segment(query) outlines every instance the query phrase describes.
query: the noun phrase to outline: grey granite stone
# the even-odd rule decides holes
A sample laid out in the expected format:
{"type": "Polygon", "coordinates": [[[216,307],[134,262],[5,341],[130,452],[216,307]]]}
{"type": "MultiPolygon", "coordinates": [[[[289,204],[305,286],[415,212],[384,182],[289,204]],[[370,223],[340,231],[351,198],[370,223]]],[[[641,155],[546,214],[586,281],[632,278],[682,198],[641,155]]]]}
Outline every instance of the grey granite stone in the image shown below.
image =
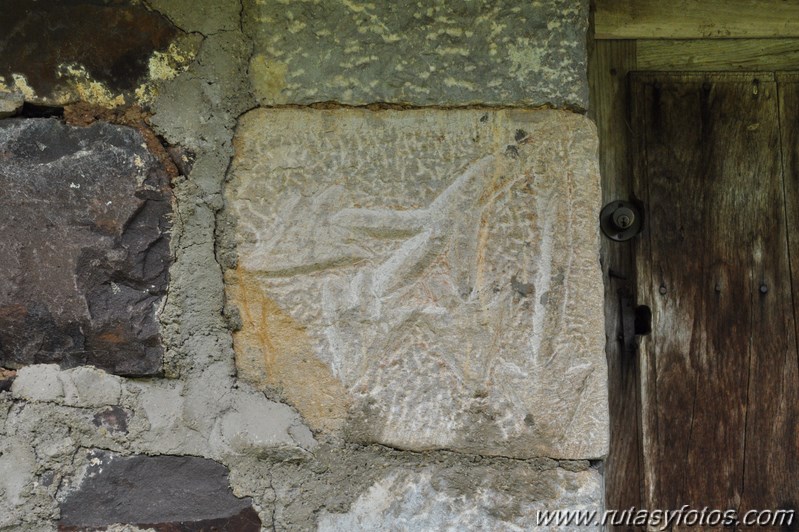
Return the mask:
{"type": "Polygon", "coordinates": [[[249,70],[255,94],[263,105],[333,101],[356,105],[383,102],[422,105],[452,105],[483,104],[536,106],[544,104],[587,108],[586,43],[588,0],[517,1],[511,0],[437,0],[421,2],[346,0],[247,0],[245,12],[245,30],[254,37],[255,51],[249,70]]]}

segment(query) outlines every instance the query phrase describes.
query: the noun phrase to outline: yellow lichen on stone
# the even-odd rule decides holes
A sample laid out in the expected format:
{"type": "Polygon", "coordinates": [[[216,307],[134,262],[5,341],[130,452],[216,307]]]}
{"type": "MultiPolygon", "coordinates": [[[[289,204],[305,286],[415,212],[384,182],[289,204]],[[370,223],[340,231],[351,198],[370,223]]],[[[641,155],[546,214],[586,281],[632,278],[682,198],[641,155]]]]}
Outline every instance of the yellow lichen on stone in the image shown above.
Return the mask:
{"type": "Polygon", "coordinates": [[[18,74],[12,74],[13,83],[9,86],[4,86],[4,92],[19,92],[24,96],[26,100],[32,100],[36,98],[36,94],[32,87],[29,85],[25,76],[18,74]]]}
{"type": "Polygon", "coordinates": [[[171,80],[188,69],[190,63],[196,58],[201,40],[189,35],[170,44],[166,51],[162,52],[158,51],[154,52],[148,62],[148,79],[134,90],[134,100],[140,104],[145,104],[153,101],[158,93],[157,82],[171,80]]]}
{"type": "Polygon", "coordinates": [[[254,92],[260,102],[270,104],[277,104],[286,103],[285,96],[281,93],[286,86],[286,79],[288,68],[287,64],[277,61],[270,60],[260,53],[251,58],[249,71],[254,92]]]}
{"type": "Polygon", "coordinates": [[[102,83],[94,79],[83,65],[75,64],[60,65],[60,76],[66,79],[67,83],[66,88],[56,97],[57,103],[65,104],[74,101],[82,101],[109,108],[125,105],[125,98],[123,94],[115,94],[102,83]]]}
{"type": "Polygon", "coordinates": [[[41,87],[33,86],[23,73],[12,73],[7,77],[0,76],[0,92],[21,93],[27,102],[42,105],[64,105],[80,102],[102,107],[111,108],[133,103],[144,104],[151,102],[158,93],[157,88],[159,82],[172,80],[188,68],[197,55],[203,38],[197,35],[183,35],[172,41],[164,50],[152,52],[148,60],[148,68],[146,76],[138,87],[122,90],[114,90],[105,82],[99,80],[85,65],[78,62],[64,62],[55,67],[58,80],[53,87],[41,87]]]}
{"type": "Polygon", "coordinates": [[[188,63],[195,59],[197,51],[196,47],[184,46],[176,42],[172,42],[165,52],[155,51],[149,59],[148,67],[150,80],[169,80],[173,79],[180,73],[186,70],[188,63]]]}
{"type": "Polygon", "coordinates": [[[146,103],[152,102],[158,93],[157,89],[153,85],[148,83],[144,83],[135,89],[134,93],[135,101],[141,104],[146,103]]]}

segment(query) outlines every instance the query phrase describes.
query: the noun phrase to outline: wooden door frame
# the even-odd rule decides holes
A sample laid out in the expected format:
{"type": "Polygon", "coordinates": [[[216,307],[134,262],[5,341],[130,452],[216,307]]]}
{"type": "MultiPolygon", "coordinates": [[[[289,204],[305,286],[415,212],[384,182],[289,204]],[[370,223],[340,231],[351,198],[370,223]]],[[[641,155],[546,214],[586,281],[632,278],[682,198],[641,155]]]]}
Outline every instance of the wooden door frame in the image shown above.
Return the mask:
{"type": "MultiPolygon", "coordinates": [[[[603,205],[614,200],[628,199],[632,196],[631,125],[630,119],[631,101],[628,74],[635,71],[686,72],[799,71],[799,3],[776,0],[708,0],[701,2],[694,0],[592,0],[588,47],[589,55],[588,74],[590,93],[589,116],[596,122],[600,144],[600,165],[603,205]]],[[[640,379],[637,354],[625,353],[622,341],[621,306],[635,301],[632,247],[629,243],[618,243],[602,237],[601,258],[605,292],[606,349],[608,368],[610,423],[610,452],[605,463],[606,505],[607,509],[645,508],[642,449],[640,379]]]]}

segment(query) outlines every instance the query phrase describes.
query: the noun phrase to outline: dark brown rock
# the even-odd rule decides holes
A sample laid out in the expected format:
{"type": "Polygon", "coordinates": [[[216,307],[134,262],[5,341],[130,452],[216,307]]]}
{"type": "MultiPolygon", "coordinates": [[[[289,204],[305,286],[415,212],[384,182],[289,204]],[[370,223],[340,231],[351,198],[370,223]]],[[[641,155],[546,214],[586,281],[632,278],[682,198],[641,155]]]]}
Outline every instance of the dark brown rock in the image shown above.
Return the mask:
{"type": "Polygon", "coordinates": [[[138,4],[122,0],[8,0],[3,2],[0,20],[0,35],[7,37],[0,40],[0,75],[10,82],[14,73],[24,75],[29,86],[41,97],[53,96],[63,87],[65,69],[69,67],[83,67],[91,77],[115,92],[132,91],[147,77],[149,58],[153,51],[165,50],[180,32],[165,17],[138,4]]]}
{"type": "Polygon", "coordinates": [[[0,274],[0,365],[12,368],[34,363],[58,363],[64,368],[90,364],[120,375],[155,375],[161,371],[162,349],[155,312],[167,290],[169,264],[169,217],[172,210],[168,176],[160,163],[146,148],[141,133],[131,128],[98,122],[86,128],[68,126],[54,119],[8,119],[0,122],[0,255],[5,259],[0,274]]]}
{"type": "Polygon", "coordinates": [[[226,532],[256,532],[260,530],[261,522],[249,498],[239,499],[233,495],[229,485],[227,468],[213,460],[195,457],[169,456],[138,456],[124,457],[104,451],[92,451],[91,462],[82,484],[62,501],[59,531],[101,530],[109,525],[119,523],[165,532],[213,531],[226,532]]]}

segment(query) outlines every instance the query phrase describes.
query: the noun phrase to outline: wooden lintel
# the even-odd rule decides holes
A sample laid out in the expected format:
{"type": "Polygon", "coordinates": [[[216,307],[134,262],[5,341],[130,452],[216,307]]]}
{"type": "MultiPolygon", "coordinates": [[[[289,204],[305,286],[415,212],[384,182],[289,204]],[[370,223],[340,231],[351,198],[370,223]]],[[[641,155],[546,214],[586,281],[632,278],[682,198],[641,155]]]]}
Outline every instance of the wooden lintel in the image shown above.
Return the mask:
{"type": "Polygon", "coordinates": [[[595,25],[595,39],[710,39],[799,37],[799,1],[789,0],[596,0],[595,25]]]}
{"type": "Polygon", "coordinates": [[[637,40],[637,67],[641,70],[684,71],[750,71],[799,70],[799,39],[743,39],[667,40],[663,39],[653,40],[637,40]]]}

